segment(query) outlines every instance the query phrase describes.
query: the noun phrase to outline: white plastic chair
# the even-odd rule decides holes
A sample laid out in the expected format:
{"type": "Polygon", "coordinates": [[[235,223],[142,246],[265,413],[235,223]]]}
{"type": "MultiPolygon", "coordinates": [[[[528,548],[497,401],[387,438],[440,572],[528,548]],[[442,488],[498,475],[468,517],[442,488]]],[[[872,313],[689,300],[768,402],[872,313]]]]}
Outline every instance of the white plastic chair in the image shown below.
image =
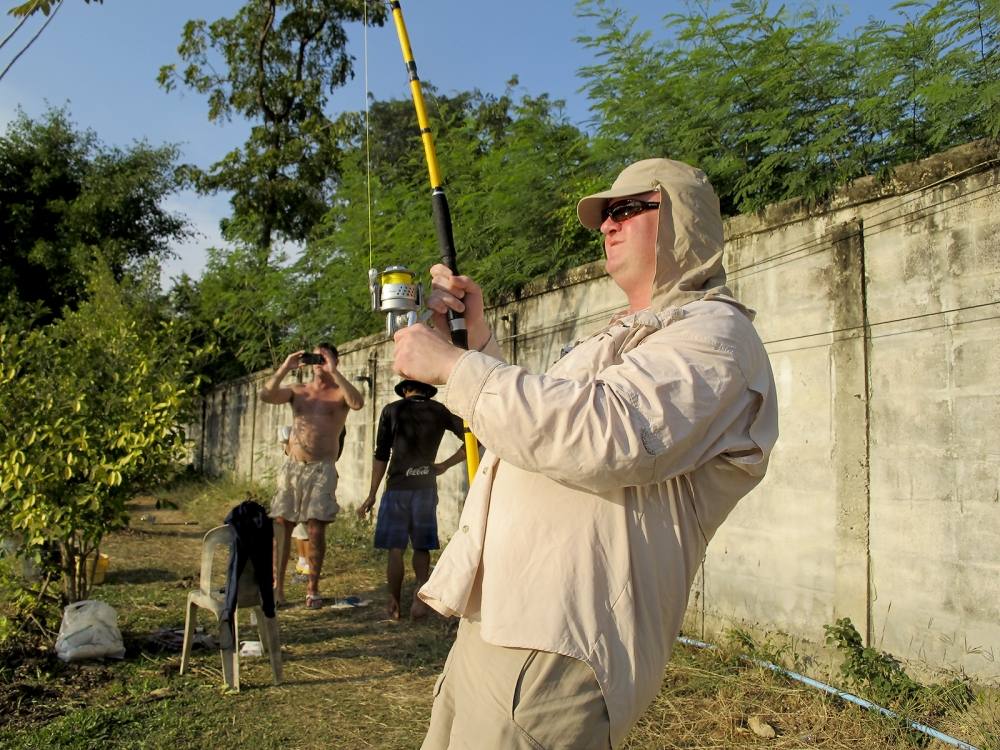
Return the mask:
{"type": "MultiPolygon", "coordinates": [[[[240,690],[239,661],[239,639],[238,616],[241,608],[251,608],[255,615],[261,643],[270,660],[275,685],[280,684],[283,678],[282,662],[276,617],[265,617],[261,604],[260,590],[255,580],[252,564],[248,561],[238,581],[237,609],[233,616],[234,634],[233,648],[220,649],[222,659],[223,675],[226,686],[236,691],[240,690]]],[[[180,673],[184,674],[188,666],[192,641],[197,619],[196,608],[200,607],[211,611],[219,621],[226,601],[224,591],[212,590],[212,572],[216,549],[222,545],[228,546],[231,555],[235,540],[233,528],[229,525],[222,525],[208,531],[203,538],[199,589],[188,594],[180,673]]]]}

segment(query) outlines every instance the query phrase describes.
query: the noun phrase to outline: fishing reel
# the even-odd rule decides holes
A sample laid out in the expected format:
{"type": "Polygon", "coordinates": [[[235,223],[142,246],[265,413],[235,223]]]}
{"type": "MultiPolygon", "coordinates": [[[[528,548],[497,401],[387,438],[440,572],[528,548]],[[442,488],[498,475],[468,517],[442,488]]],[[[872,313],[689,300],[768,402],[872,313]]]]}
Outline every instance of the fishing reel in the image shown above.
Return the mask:
{"type": "Polygon", "coordinates": [[[396,331],[405,326],[414,324],[417,320],[417,312],[423,304],[423,294],[421,285],[417,282],[415,274],[404,266],[391,266],[380,272],[376,269],[369,269],[369,285],[373,310],[384,313],[386,318],[388,336],[392,337],[396,331]]]}

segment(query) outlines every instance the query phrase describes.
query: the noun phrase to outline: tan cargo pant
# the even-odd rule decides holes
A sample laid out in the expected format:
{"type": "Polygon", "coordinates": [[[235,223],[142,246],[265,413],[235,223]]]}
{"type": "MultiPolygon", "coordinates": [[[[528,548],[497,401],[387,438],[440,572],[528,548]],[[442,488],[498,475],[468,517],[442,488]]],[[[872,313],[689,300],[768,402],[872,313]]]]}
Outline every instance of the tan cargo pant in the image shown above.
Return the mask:
{"type": "Polygon", "coordinates": [[[478,624],[462,618],[457,637],[436,685],[430,725],[421,750],[552,750],[559,748],[578,750],[606,750],[610,748],[608,714],[602,692],[591,668],[584,662],[562,655],[541,651],[494,646],[481,640],[478,624]]]}

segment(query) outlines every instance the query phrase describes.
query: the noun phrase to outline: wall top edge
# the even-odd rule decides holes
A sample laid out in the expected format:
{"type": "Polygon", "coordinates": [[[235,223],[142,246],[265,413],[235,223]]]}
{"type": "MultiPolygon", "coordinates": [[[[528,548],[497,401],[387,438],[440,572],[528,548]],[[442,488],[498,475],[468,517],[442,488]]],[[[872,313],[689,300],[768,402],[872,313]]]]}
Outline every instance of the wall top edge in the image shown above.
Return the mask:
{"type": "Polygon", "coordinates": [[[731,217],[725,220],[725,239],[729,241],[744,236],[773,230],[782,226],[847,208],[906,194],[929,187],[939,182],[985,171],[1000,165],[1000,142],[982,139],[960,145],[918,161],[897,166],[885,177],[874,175],[858,178],[841,187],[827,200],[811,205],[801,198],[795,198],[770,205],[758,212],[731,217]]]}
{"type": "Polygon", "coordinates": [[[604,260],[597,260],[586,264],[562,271],[545,278],[537,278],[528,282],[519,293],[508,293],[497,297],[488,309],[493,310],[517,302],[552,291],[583,283],[605,276],[604,260]]]}

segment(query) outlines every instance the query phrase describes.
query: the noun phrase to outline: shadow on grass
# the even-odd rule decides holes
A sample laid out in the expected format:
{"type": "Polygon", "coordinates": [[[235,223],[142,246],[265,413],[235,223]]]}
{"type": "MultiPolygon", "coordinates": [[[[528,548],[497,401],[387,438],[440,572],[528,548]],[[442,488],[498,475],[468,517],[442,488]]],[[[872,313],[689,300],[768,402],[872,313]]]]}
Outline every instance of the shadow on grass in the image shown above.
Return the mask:
{"type": "Polygon", "coordinates": [[[455,636],[448,631],[445,621],[437,618],[419,622],[378,620],[374,615],[353,622],[343,620],[338,616],[352,612],[330,611],[332,617],[307,623],[300,620],[282,624],[282,642],[292,650],[287,661],[330,660],[349,661],[378,659],[408,671],[415,669],[437,672],[441,670],[455,636]]]}
{"type": "Polygon", "coordinates": [[[158,524],[154,528],[138,530],[138,533],[155,539],[165,537],[169,538],[200,540],[204,537],[206,531],[196,525],[179,523],[175,524],[158,524]]]}
{"type": "Polygon", "coordinates": [[[107,572],[105,580],[106,585],[123,584],[142,584],[158,582],[174,582],[180,580],[176,572],[157,568],[129,568],[122,570],[114,570],[107,572]]]}
{"type": "MultiPolygon", "coordinates": [[[[354,685],[360,685],[377,680],[382,680],[400,677],[412,676],[412,670],[400,668],[389,672],[381,672],[377,675],[369,675],[363,676],[351,675],[324,677],[314,677],[302,679],[294,678],[289,679],[287,673],[280,685],[283,687],[354,685]]],[[[274,687],[269,683],[254,683],[254,689],[264,689],[274,687]]],[[[241,692],[245,689],[241,681],[241,692]]]]}

